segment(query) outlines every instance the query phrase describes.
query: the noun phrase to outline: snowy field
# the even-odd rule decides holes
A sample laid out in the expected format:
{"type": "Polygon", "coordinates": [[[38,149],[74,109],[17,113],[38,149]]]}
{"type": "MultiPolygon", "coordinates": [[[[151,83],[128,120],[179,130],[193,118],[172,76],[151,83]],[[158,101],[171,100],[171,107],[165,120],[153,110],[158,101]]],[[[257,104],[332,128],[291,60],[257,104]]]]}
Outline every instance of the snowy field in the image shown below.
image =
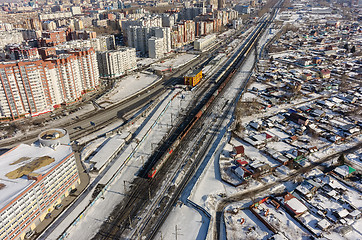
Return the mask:
{"type": "Polygon", "coordinates": [[[148,73],[144,73],[137,73],[124,77],[117,81],[114,88],[108,93],[103,96],[96,101],[101,106],[106,108],[116,103],[129,97],[160,79],[159,76],[148,73]]]}
{"type": "Polygon", "coordinates": [[[243,209],[243,206],[238,206],[241,204],[237,204],[229,205],[225,210],[224,216],[226,228],[227,239],[230,240],[251,239],[266,240],[270,238],[274,233],[268,229],[251,211],[247,209],[243,209]]]}
{"type": "Polygon", "coordinates": [[[198,57],[200,55],[191,54],[187,54],[187,53],[185,54],[181,54],[174,57],[170,59],[168,59],[163,62],[152,64],[151,68],[155,70],[162,70],[170,68],[175,69],[179,68],[188,63],[192,61],[198,57]]]}

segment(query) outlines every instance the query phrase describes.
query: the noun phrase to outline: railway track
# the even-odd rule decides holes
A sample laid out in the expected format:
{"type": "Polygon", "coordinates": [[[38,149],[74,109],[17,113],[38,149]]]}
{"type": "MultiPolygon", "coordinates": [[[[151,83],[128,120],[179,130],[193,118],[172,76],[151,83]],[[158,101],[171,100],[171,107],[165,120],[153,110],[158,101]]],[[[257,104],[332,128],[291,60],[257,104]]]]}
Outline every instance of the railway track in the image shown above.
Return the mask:
{"type": "MultiPolygon", "coordinates": [[[[152,199],[155,192],[166,178],[172,179],[173,175],[165,174],[167,171],[167,166],[163,166],[155,178],[149,179],[145,178],[147,171],[143,171],[140,176],[131,184],[135,186],[128,197],[116,207],[108,222],[103,225],[101,229],[93,239],[114,239],[124,237],[123,233],[135,224],[135,218],[131,216],[141,216],[140,210],[146,211],[143,207],[148,201],[152,199]]],[[[173,135],[169,138],[167,142],[175,142],[180,135],[189,125],[195,117],[195,116],[212,97],[215,92],[220,93],[235,72],[235,71],[242,63],[245,58],[253,47],[263,29],[264,29],[267,23],[261,23],[260,25],[247,40],[247,42],[236,54],[236,59],[228,63],[228,66],[220,74],[219,79],[225,79],[216,82],[215,87],[201,102],[197,108],[193,109],[193,114],[189,115],[183,123],[175,130],[173,135]]],[[[182,162],[183,166],[189,163],[193,171],[189,171],[182,181],[181,187],[178,187],[176,192],[171,197],[168,202],[166,211],[162,211],[162,216],[154,228],[154,232],[147,237],[152,237],[168,214],[170,207],[176,200],[197,168],[198,161],[191,162],[187,160],[186,164],[182,162]]],[[[148,217],[140,227],[132,231],[135,233],[140,234],[147,226],[151,222],[151,218],[148,217]]],[[[153,159],[157,159],[165,153],[169,146],[165,145],[159,148],[154,155],[153,159]]],[[[199,120],[196,125],[192,124],[194,128],[193,133],[188,133],[187,137],[198,135],[197,124],[202,124],[199,120]]],[[[164,187],[158,198],[165,193],[168,187],[164,187]]],[[[172,155],[177,158],[178,154],[176,152],[172,155]]],[[[155,205],[151,205],[151,208],[155,208],[155,205]]],[[[153,163],[151,158],[151,167],[153,163]]],[[[160,203],[162,206],[162,198],[160,203]]],[[[207,149],[202,150],[206,151],[207,149]]]]}

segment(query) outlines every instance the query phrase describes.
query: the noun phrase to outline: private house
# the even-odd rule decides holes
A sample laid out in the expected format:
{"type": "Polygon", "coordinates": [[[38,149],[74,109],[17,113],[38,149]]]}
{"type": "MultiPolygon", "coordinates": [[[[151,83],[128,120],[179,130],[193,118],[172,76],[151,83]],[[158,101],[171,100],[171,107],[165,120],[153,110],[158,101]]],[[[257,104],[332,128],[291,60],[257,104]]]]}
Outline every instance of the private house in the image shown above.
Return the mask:
{"type": "Polygon", "coordinates": [[[308,125],[309,121],[309,119],[308,118],[301,115],[293,112],[289,116],[289,120],[293,121],[293,122],[298,124],[300,125],[304,125],[304,126],[308,125]]]}
{"type": "Polygon", "coordinates": [[[288,192],[284,197],[284,204],[286,208],[294,217],[298,217],[308,211],[308,208],[298,199],[295,196],[288,192]]]}
{"type": "Polygon", "coordinates": [[[347,165],[343,165],[338,167],[337,167],[332,171],[336,174],[343,179],[345,179],[352,176],[353,174],[356,170],[353,168],[347,165]]]}
{"type": "Polygon", "coordinates": [[[233,153],[234,153],[233,157],[235,158],[239,158],[243,156],[244,156],[244,148],[241,144],[240,146],[234,146],[233,149],[233,153]]]}
{"type": "Polygon", "coordinates": [[[331,74],[331,71],[327,69],[324,69],[320,71],[320,75],[322,79],[329,79],[331,74]]]}
{"type": "Polygon", "coordinates": [[[303,197],[308,200],[312,199],[312,198],[315,194],[318,188],[320,188],[320,184],[315,182],[316,181],[310,180],[306,180],[301,183],[301,184],[296,187],[295,191],[301,195],[303,197]]]}

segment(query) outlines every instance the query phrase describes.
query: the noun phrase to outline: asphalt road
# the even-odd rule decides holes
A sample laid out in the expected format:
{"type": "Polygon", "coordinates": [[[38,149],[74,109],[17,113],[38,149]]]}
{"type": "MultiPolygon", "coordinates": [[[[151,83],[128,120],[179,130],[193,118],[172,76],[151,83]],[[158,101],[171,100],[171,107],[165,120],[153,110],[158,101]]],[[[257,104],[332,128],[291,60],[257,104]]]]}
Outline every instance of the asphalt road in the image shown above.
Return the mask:
{"type": "MultiPolygon", "coordinates": [[[[182,84],[183,75],[192,68],[196,68],[206,62],[213,53],[215,53],[219,46],[218,43],[212,51],[213,52],[201,53],[197,59],[189,63],[177,70],[176,72],[164,77],[162,81],[152,86],[146,88],[133,95],[133,96],[118,103],[106,109],[95,110],[87,113],[72,121],[64,124],[60,124],[58,127],[67,129],[72,141],[76,140],[84,136],[103,128],[119,119],[125,119],[131,113],[141,108],[151,101],[155,99],[168,89],[176,84],[182,84]],[[90,123],[90,122],[96,123],[94,127],[90,123]]],[[[0,148],[10,148],[22,143],[32,143],[37,140],[37,136],[43,130],[39,130],[31,134],[27,134],[19,137],[6,139],[2,140],[0,144],[0,148]]]]}

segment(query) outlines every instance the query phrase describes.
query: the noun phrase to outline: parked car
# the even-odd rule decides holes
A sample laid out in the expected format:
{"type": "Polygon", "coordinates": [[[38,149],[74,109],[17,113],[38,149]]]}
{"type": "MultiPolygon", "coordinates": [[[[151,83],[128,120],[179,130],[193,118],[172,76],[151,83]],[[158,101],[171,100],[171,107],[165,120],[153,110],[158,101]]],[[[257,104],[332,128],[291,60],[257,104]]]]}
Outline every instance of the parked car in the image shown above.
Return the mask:
{"type": "Polygon", "coordinates": [[[58,204],[55,206],[55,210],[56,208],[57,210],[61,208],[63,205],[62,204],[58,204]]]}

